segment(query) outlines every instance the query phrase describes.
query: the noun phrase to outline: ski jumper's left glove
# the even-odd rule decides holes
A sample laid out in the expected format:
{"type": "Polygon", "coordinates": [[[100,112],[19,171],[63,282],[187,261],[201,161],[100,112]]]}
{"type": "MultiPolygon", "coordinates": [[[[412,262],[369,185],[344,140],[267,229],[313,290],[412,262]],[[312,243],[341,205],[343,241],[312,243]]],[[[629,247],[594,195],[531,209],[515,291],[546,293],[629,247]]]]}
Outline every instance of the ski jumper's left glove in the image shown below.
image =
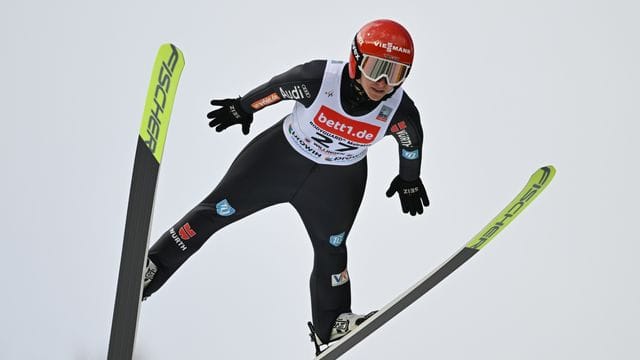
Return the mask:
{"type": "Polygon", "coordinates": [[[240,103],[240,97],[233,99],[217,99],[211,100],[211,105],[217,106],[221,106],[221,108],[212,111],[207,114],[207,118],[210,119],[209,126],[213,128],[215,127],[216,132],[220,132],[233,125],[238,124],[242,124],[242,131],[244,135],[249,134],[250,125],[253,120],[253,115],[243,110],[240,103]]]}
{"type": "Polygon", "coordinates": [[[413,216],[423,213],[423,206],[426,207],[430,204],[425,188],[420,178],[412,181],[407,181],[403,179],[398,175],[393,180],[389,188],[386,193],[386,197],[392,197],[397,192],[400,198],[403,213],[409,213],[413,216]]]}

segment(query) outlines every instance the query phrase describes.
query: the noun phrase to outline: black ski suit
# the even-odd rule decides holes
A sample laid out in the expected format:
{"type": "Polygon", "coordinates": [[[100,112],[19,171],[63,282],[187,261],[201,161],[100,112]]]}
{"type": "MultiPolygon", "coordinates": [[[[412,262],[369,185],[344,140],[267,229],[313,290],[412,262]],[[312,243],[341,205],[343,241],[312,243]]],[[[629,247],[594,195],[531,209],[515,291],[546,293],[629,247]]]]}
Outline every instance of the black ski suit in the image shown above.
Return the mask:
{"type": "MultiPolygon", "coordinates": [[[[347,254],[346,241],[363,197],[367,174],[366,156],[347,166],[320,163],[302,155],[294,149],[283,128],[283,119],[257,136],[241,151],[217,187],[200,203],[165,233],[149,250],[149,257],[158,267],[158,272],[144,291],[145,296],[152,294],[192,255],[219,229],[248,215],[272,205],[287,202],[293,205],[301,217],[313,245],[314,261],[310,282],[312,317],[319,338],[326,343],[335,320],[339,314],[351,311],[350,283],[347,268],[347,254]]],[[[250,114],[284,99],[295,100],[307,109],[319,95],[326,67],[333,61],[315,60],[295,67],[251,91],[241,98],[242,109],[250,114]]],[[[405,180],[419,179],[421,158],[422,132],[418,111],[407,94],[403,93],[392,119],[382,119],[389,122],[385,135],[393,135],[398,142],[400,163],[399,174],[405,180]]],[[[356,82],[350,79],[345,65],[340,73],[340,87],[335,91],[345,112],[354,116],[370,113],[379,103],[370,100],[356,82]]],[[[319,149],[325,143],[342,139],[326,133],[308,143],[319,149]]]]}

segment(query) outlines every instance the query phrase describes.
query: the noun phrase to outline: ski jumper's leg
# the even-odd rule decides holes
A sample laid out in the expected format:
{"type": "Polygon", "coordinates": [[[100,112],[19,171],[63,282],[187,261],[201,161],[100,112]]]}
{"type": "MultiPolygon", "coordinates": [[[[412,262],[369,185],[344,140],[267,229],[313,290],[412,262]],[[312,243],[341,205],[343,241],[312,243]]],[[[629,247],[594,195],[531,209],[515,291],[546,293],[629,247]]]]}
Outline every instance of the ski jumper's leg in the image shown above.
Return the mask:
{"type": "Polygon", "coordinates": [[[318,336],[324,343],[328,342],[332,327],[337,317],[342,313],[351,311],[351,303],[350,282],[347,270],[347,253],[346,240],[356,216],[364,194],[367,172],[366,158],[357,163],[349,166],[315,165],[314,170],[291,202],[299,213],[311,239],[314,251],[314,263],[310,281],[310,287],[313,323],[318,336]]]}
{"type": "MultiPolygon", "coordinates": [[[[169,277],[217,231],[223,227],[268,206],[289,201],[312,167],[312,163],[293,151],[282,134],[282,123],[278,122],[250,142],[237,157],[220,183],[207,197],[160,237],[160,239],[149,249],[149,258],[158,266],[158,270],[150,284],[144,289],[144,296],[149,296],[163,285],[169,277]]],[[[211,162],[215,164],[215,156],[210,156],[211,162]]]]}

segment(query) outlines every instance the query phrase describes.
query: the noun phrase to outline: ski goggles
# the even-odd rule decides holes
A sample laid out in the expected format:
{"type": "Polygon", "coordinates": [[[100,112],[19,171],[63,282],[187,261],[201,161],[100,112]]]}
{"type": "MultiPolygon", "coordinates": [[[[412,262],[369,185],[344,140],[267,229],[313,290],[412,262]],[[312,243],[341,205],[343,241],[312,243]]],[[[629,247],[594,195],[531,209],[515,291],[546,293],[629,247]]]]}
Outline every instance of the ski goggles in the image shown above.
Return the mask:
{"type": "Polygon", "coordinates": [[[361,64],[359,65],[359,69],[366,78],[372,81],[376,82],[383,78],[386,78],[387,83],[392,86],[400,85],[406,78],[408,74],[410,66],[405,64],[400,63],[368,55],[364,55],[361,64]]]}

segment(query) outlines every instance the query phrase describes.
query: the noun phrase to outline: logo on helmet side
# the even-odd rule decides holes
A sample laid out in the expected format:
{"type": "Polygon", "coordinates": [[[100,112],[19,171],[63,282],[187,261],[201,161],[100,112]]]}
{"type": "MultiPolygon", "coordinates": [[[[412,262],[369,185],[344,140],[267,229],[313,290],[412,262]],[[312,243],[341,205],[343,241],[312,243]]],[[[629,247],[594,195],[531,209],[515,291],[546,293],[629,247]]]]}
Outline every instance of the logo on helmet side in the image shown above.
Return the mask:
{"type": "Polygon", "coordinates": [[[357,63],[358,61],[359,63],[360,59],[361,55],[360,55],[359,51],[355,42],[353,42],[351,47],[352,53],[357,63]]]}
{"type": "Polygon", "coordinates": [[[377,47],[383,48],[384,49],[388,52],[393,52],[393,51],[402,53],[410,55],[411,53],[411,49],[406,48],[396,45],[391,42],[387,42],[375,41],[372,43],[377,47]]]}

